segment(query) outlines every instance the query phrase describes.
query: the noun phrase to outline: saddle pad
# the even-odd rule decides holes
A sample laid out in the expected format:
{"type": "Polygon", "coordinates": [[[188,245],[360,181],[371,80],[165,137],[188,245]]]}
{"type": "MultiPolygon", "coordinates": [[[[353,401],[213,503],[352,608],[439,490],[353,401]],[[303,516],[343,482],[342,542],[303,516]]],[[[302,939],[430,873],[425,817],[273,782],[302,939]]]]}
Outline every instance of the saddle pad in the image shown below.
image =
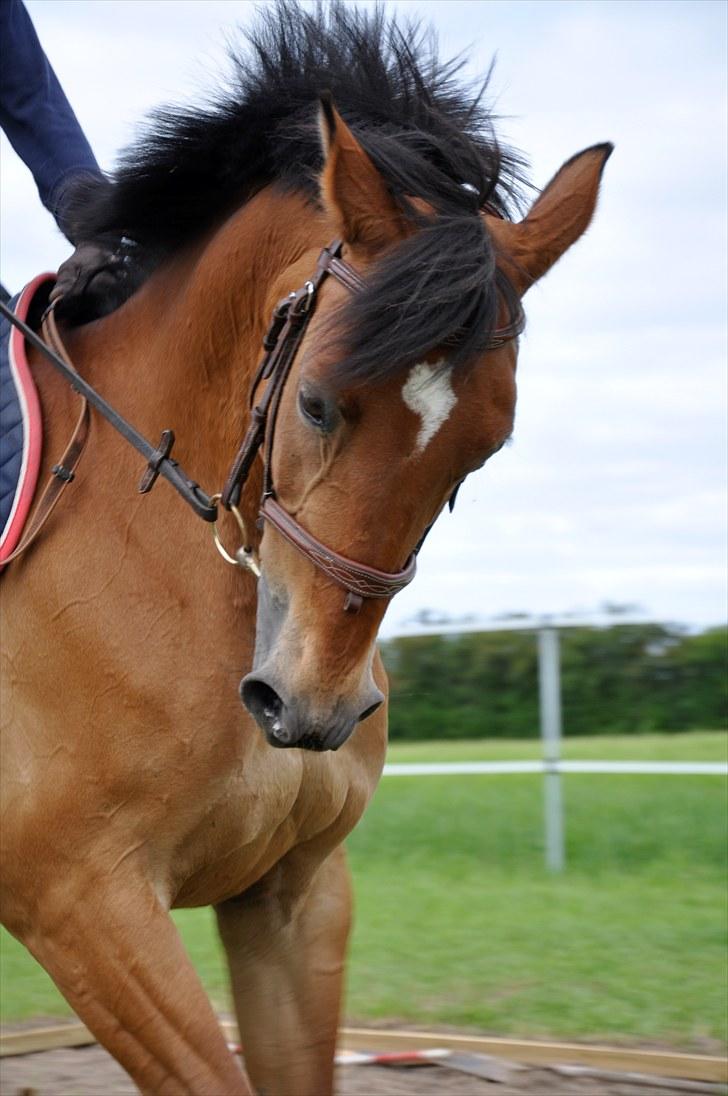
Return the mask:
{"type": "MultiPolygon", "coordinates": [[[[0,316],[0,567],[7,560],[18,543],[31,505],[37,482],[42,449],[42,423],[40,406],[36,389],[28,364],[25,341],[22,335],[4,316],[0,316]]],[[[45,274],[37,276],[8,304],[19,318],[26,321],[32,303],[40,288],[53,279],[52,275],[45,274]]]]}

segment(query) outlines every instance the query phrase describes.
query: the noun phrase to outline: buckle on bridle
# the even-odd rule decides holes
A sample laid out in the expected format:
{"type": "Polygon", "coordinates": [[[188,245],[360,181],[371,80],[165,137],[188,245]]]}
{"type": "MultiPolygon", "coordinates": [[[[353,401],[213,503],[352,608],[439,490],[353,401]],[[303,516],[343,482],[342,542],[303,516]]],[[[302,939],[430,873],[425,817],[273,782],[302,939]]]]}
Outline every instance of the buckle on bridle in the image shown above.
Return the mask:
{"type": "Polygon", "coordinates": [[[273,312],[271,322],[267,331],[263,339],[263,347],[268,352],[272,351],[276,345],[282,329],[286,321],[290,307],[292,294],[290,294],[279,302],[273,312]]]}
{"type": "Polygon", "coordinates": [[[298,324],[305,321],[311,308],[316,291],[313,281],[307,280],[302,288],[291,294],[289,320],[298,324]]]}

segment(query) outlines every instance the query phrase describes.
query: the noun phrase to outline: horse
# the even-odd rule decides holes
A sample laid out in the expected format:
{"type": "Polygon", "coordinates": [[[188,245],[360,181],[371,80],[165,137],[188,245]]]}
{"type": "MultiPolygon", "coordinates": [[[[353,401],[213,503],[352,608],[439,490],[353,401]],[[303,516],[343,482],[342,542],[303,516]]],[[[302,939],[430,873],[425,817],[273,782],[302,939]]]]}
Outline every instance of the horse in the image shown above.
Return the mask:
{"type": "MultiPolygon", "coordinates": [[[[330,1093],[352,899],[342,842],[363,814],[382,772],[387,740],[386,676],[374,642],[390,597],[413,576],[417,546],[463,479],[497,452],[512,432],[521,299],[590,225],[610,144],[596,144],[568,160],[518,221],[511,218],[519,161],[497,144],[486,109],[418,33],[377,12],[331,3],[313,12],[285,2],[267,9],[237,66],[235,87],[208,107],[163,112],[110,178],[78,206],[88,238],[113,239],[135,277],[126,299],[83,319],[56,307],[59,337],[80,375],[147,435],[173,424],[177,458],[198,484],[215,485],[216,538],[234,567],[216,555],[210,531],[161,480],[149,497],[136,493],[140,458],[106,418],[96,414],[75,479],[34,544],[3,575],[2,920],[50,975],[76,1013],[145,1093],[330,1093]],[[171,908],[213,906],[229,969],[246,1070],[235,1060],[169,914],[171,908]]],[[[45,416],[43,467],[47,473],[63,447],[77,397],[36,348],[28,351],[45,416]]]]}

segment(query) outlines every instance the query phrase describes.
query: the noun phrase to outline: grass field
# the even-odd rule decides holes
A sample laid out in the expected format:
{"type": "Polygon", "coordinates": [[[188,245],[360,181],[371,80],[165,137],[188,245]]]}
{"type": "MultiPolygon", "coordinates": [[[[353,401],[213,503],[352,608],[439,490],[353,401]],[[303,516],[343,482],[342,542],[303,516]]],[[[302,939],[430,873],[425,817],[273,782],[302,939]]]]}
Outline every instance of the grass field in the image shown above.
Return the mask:
{"type": "MultiPolygon", "coordinates": [[[[629,760],[728,761],[728,734],[712,731],[697,731],[689,733],[649,734],[613,736],[567,737],[562,740],[562,753],[564,758],[572,760],[629,760]]],[[[523,760],[538,759],[541,755],[541,744],[538,738],[524,740],[472,740],[398,743],[390,745],[387,761],[392,762],[476,761],[523,760]]]]}
{"type": "MultiPolygon", "coordinates": [[[[541,778],[536,776],[385,778],[367,815],[348,842],[357,898],[357,921],[352,943],[347,1011],[350,1021],[389,1021],[474,1028],[494,1033],[651,1042],[686,1047],[714,1047],[726,1038],[726,781],[719,777],[565,776],[568,871],[558,879],[543,870],[541,778]]],[[[566,740],[564,755],[570,758],[720,760],[726,757],[726,737],[719,733],[566,740]]],[[[1,1012],[5,1019],[66,1014],[68,1010],[48,980],[11,937],[2,936],[1,1012]]],[[[450,742],[393,746],[390,761],[508,759],[538,757],[538,742],[450,742]]],[[[174,914],[189,950],[217,1005],[228,1008],[225,981],[209,910],[191,910],[174,914]]]]}

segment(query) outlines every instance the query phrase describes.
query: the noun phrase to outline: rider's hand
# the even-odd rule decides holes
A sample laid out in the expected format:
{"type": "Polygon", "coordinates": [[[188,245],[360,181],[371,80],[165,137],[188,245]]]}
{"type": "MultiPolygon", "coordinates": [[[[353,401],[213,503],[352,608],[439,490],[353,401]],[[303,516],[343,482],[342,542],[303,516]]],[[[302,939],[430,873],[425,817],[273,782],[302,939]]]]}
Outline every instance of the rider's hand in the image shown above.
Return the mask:
{"type": "Polygon", "coordinates": [[[55,215],[59,228],[76,249],[60,267],[56,284],[50,296],[51,302],[57,301],[58,316],[72,323],[84,323],[108,314],[120,305],[132,292],[132,282],[137,282],[140,276],[133,259],[133,244],[114,232],[106,238],[89,225],[93,212],[109,198],[111,183],[100,174],[80,171],[66,181],[55,201],[55,215]]]}
{"type": "Polygon", "coordinates": [[[56,284],[50,295],[51,302],[62,299],[62,304],[58,305],[59,314],[71,322],[82,323],[109,313],[128,296],[128,268],[123,258],[113,250],[95,243],[79,243],[74,252],[59,268],[56,284]]]}

